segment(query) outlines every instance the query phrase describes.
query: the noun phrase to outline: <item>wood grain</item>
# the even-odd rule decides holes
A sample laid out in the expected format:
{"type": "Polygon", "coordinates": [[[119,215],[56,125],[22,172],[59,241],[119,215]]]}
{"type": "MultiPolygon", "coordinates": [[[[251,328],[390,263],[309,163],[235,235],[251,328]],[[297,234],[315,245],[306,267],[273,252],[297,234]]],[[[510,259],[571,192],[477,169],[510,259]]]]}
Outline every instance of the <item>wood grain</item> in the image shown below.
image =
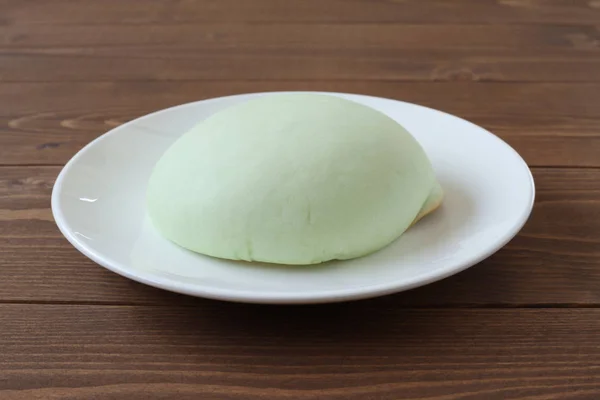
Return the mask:
{"type": "Polygon", "coordinates": [[[418,24],[293,24],[169,23],[156,25],[123,24],[87,25],[41,25],[19,24],[0,27],[0,74],[4,82],[114,80],[177,80],[250,79],[341,80],[354,79],[420,81],[595,81],[600,81],[600,32],[597,27],[584,25],[418,24]]]}
{"type": "Polygon", "coordinates": [[[159,82],[44,83],[0,83],[0,102],[4,105],[0,110],[0,164],[63,164],[87,143],[106,131],[126,121],[155,110],[191,101],[218,96],[257,91],[292,90],[323,90],[361,93],[399,99],[432,107],[463,117],[496,133],[519,151],[531,166],[600,166],[600,107],[600,84],[512,83],[499,84],[465,83],[417,83],[350,81],[297,81],[159,82]]]}
{"type": "MultiPolygon", "coordinates": [[[[378,301],[399,305],[448,307],[453,306],[499,306],[600,305],[600,250],[600,169],[534,169],[538,193],[533,215],[521,234],[499,253],[474,268],[449,279],[423,288],[387,298],[378,301]]],[[[137,284],[106,271],[81,255],[63,238],[52,220],[49,204],[52,183],[60,168],[54,167],[6,167],[0,169],[3,177],[0,181],[0,301],[23,302],[67,302],[117,304],[197,304],[203,301],[167,293],[137,284]]]]}
{"type": "Polygon", "coordinates": [[[7,400],[66,399],[167,399],[175,396],[180,399],[282,399],[412,399],[435,400],[470,399],[590,399],[600,396],[600,350],[597,345],[597,334],[600,330],[600,309],[564,310],[557,309],[513,310],[414,310],[362,302],[329,306],[295,307],[245,306],[205,301],[195,307],[142,307],[1,305],[0,355],[0,397],[7,400]]]}
{"type": "Polygon", "coordinates": [[[434,50],[390,50],[387,55],[377,51],[319,51],[311,50],[309,55],[298,51],[287,53],[278,49],[270,52],[242,51],[235,49],[220,51],[198,51],[187,48],[129,48],[38,49],[0,50],[0,75],[5,81],[20,82],[42,82],[63,81],[80,82],[98,80],[114,81],[175,80],[222,80],[235,79],[258,80],[324,80],[335,81],[355,79],[381,81],[451,81],[506,82],[599,82],[600,59],[597,54],[580,56],[550,52],[532,57],[527,55],[526,51],[434,50]]]}
{"type": "Polygon", "coordinates": [[[93,0],[0,0],[0,7],[3,11],[2,20],[5,25],[24,23],[29,24],[77,25],[112,24],[150,24],[192,22],[197,23],[228,22],[345,23],[352,22],[401,23],[446,23],[479,24],[497,23],[508,24],[523,24],[552,23],[582,25],[598,24],[600,17],[600,5],[597,0],[399,0],[305,0],[291,3],[285,0],[183,0],[146,0],[142,1],[104,0],[100,2],[93,0]]]}
{"type": "Polygon", "coordinates": [[[478,0],[445,2],[339,0],[298,2],[298,14],[294,14],[289,2],[270,0],[249,3],[229,0],[218,4],[210,1],[152,1],[124,7],[124,2],[102,2],[101,10],[91,1],[65,2],[5,1],[0,3],[6,17],[4,25],[0,27],[0,75],[4,82],[116,80],[178,80],[251,79],[287,80],[345,80],[352,79],[418,81],[551,81],[598,82],[600,66],[600,6],[594,1],[576,3],[523,0],[485,1],[478,0]],[[561,23],[552,23],[553,18],[538,24],[511,23],[508,12],[517,20],[529,14],[541,17],[545,13],[562,13],[561,23]],[[580,16],[579,21],[595,14],[599,16],[594,24],[566,23],[569,13],[580,16]],[[364,18],[332,22],[318,17],[334,15],[342,19],[344,10],[364,18]],[[504,14],[504,24],[490,23],[489,16],[496,17],[504,14]],[[394,20],[376,18],[382,10],[393,16],[394,20]],[[280,19],[284,8],[291,19],[280,19]],[[443,14],[447,18],[437,21],[436,14],[443,14]],[[463,15],[455,22],[450,15],[463,15]],[[120,17],[102,19],[120,12],[120,17]],[[138,15],[140,19],[128,20],[130,15],[138,15]],[[228,15],[217,15],[226,9],[228,15]]]}
{"type": "Polygon", "coordinates": [[[227,50],[271,52],[285,52],[281,55],[292,55],[298,51],[334,52],[371,51],[387,54],[400,50],[537,50],[537,53],[552,50],[562,50],[573,55],[579,53],[593,55],[599,47],[594,41],[600,32],[595,25],[572,25],[554,24],[532,25],[482,24],[451,24],[359,23],[341,24],[271,23],[267,24],[225,23],[208,22],[200,24],[194,23],[169,22],[155,25],[100,24],[88,25],[37,25],[19,24],[4,26],[0,32],[0,45],[3,50],[36,49],[50,48],[83,50],[88,49],[90,55],[99,50],[127,50],[144,49],[150,47],[167,50],[167,46],[173,50],[171,54],[186,50],[206,51],[227,50]]]}

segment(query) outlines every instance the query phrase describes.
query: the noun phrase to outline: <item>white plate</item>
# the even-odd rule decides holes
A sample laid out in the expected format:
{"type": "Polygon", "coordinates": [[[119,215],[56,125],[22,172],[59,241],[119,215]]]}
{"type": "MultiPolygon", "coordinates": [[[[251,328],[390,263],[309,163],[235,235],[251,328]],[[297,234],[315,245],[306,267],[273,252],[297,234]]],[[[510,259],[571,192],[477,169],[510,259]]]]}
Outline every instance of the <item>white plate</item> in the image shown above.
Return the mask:
{"type": "Polygon", "coordinates": [[[442,207],[410,229],[389,247],[367,257],[312,266],[287,266],[219,260],[184,250],[158,235],[145,217],[145,189],[152,167],[170,144],[191,127],[218,110],[266,93],[258,93],[219,98],[182,105],[145,116],[125,124],[94,140],[71,159],[59,175],[52,194],[52,210],[60,230],[75,247],[88,257],[108,269],[131,279],[153,286],[190,295],[233,301],[261,303],[312,303],[340,301],[378,296],[417,287],[449,276],[465,269],[484,259],[505,245],[521,228],[530,214],[534,199],[534,183],[527,165],[511,147],[489,132],[464,120],[436,110],[394,100],[359,95],[331,93],[379,109],[405,126],[424,147],[433,164],[446,196],[442,207]]]}

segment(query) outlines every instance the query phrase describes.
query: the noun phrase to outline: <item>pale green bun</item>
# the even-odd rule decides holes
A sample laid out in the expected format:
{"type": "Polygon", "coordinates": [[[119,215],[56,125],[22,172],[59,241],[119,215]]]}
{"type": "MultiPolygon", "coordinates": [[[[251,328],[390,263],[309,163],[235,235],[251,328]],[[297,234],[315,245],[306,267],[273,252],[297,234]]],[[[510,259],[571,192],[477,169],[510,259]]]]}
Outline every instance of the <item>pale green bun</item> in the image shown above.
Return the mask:
{"type": "Polygon", "coordinates": [[[395,240],[415,221],[438,206],[442,196],[431,165],[420,145],[403,127],[387,116],[369,107],[333,96],[297,93],[263,96],[214,114],[177,140],[158,162],[149,181],[148,194],[148,212],[156,228],[168,239],[189,250],[220,258],[288,264],[313,264],[335,259],[349,259],[365,255],[380,249],[395,240]]]}

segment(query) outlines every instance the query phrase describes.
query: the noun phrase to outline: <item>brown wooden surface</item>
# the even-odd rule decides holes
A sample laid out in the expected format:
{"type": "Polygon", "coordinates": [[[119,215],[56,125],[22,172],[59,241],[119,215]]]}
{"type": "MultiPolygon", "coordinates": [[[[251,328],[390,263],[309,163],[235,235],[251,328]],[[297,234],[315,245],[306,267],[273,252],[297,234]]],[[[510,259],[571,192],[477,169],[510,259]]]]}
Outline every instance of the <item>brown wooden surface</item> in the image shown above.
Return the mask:
{"type": "Polygon", "coordinates": [[[467,400],[482,399],[599,399],[600,387],[600,0],[0,0],[0,399],[391,399],[467,400]],[[56,229],[49,207],[52,185],[62,165],[86,143],[111,128],[147,112],[189,101],[236,93],[291,89],[355,92],[407,100],[453,113],[492,130],[516,148],[533,168],[538,193],[533,215],[519,236],[491,258],[465,272],[432,285],[384,298],[338,305],[281,307],[229,304],[181,296],[134,283],[102,269],[73,249],[56,229]]]}
{"type": "Polygon", "coordinates": [[[204,301],[193,307],[163,307],[63,305],[0,305],[3,324],[10,323],[0,331],[0,349],[2,353],[2,399],[32,400],[53,398],[98,399],[159,398],[164,399],[327,399],[346,400],[415,398],[422,399],[597,399],[600,387],[598,333],[600,329],[600,309],[500,309],[484,310],[446,309],[413,310],[396,307],[381,307],[368,301],[325,306],[287,307],[243,306],[204,301]]]}

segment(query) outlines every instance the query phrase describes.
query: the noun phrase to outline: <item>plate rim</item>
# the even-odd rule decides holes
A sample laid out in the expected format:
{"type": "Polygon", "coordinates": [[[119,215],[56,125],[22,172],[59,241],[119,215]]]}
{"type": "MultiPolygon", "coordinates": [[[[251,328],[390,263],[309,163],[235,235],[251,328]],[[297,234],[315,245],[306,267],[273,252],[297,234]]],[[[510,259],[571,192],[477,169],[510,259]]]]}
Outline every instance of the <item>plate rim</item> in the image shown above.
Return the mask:
{"type": "Polygon", "coordinates": [[[501,138],[484,128],[460,117],[435,109],[417,104],[389,98],[353,93],[313,91],[271,91],[263,92],[243,93],[188,102],[155,111],[129,121],[102,134],[87,144],[68,160],[61,170],[54,184],[51,197],[51,209],[55,222],[63,236],[81,253],[105,269],[137,282],[168,291],[198,297],[235,302],[263,304],[311,304],[341,302],[383,296],[412,289],[430,284],[461,272],[475,265],[494,254],[515,237],[529,219],[534,206],[536,192],[534,179],[530,168],[518,152],[501,138]],[[354,96],[395,102],[416,107],[459,120],[481,130],[497,141],[498,145],[503,146],[513,154],[527,176],[529,195],[528,203],[518,218],[518,222],[503,234],[497,244],[453,268],[446,268],[440,272],[419,274],[403,281],[363,286],[355,286],[351,288],[321,291],[313,293],[291,292],[260,292],[248,290],[235,290],[202,286],[193,283],[181,282],[144,271],[134,271],[129,267],[100,254],[89,248],[74,235],[61,208],[60,195],[65,178],[77,160],[99,142],[129,126],[141,122],[158,114],[167,112],[171,110],[195,106],[205,102],[279,93],[310,93],[340,96],[354,96]]]}

